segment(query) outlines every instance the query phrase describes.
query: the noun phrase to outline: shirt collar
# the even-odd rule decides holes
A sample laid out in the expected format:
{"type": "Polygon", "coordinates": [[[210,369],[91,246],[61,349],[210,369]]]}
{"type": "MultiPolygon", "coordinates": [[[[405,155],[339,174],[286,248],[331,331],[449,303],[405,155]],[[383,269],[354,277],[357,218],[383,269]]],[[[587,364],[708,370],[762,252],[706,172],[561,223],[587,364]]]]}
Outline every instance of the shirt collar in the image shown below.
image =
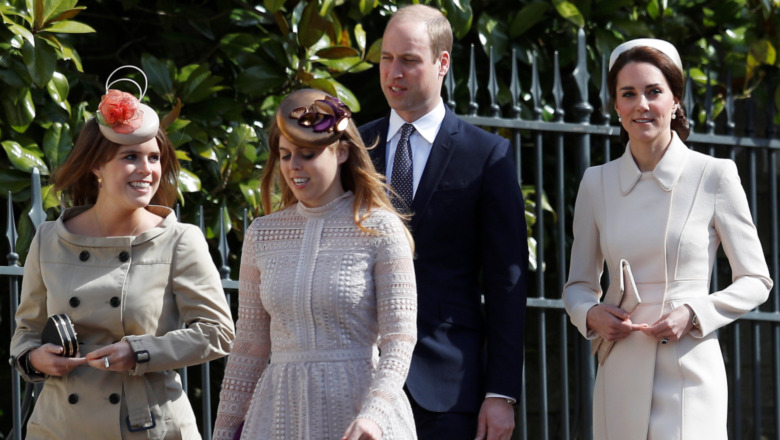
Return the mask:
{"type": "MultiPolygon", "coordinates": [[[[672,131],[672,141],[659,162],[651,172],[652,176],[660,187],[665,191],[671,191],[674,187],[679,179],[687,159],[689,151],[686,145],[682,142],[674,131],[672,131]]],[[[630,150],[630,141],[626,148],[624,154],[620,159],[619,170],[621,194],[627,195],[635,186],[642,174],[635,162],[630,150]]]]}
{"type": "MultiPolygon", "coordinates": [[[[431,111],[417,120],[412,122],[415,128],[416,132],[420,134],[429,144],[433,144],[436,136],[445,116],[446,112],[444,105],[443,100],[440,100],[438,105],[431,111]]],[[[388,143],[398,132],[406,121],[401,118],[393,108],[390,114],[387,139],[388,143]]]]}

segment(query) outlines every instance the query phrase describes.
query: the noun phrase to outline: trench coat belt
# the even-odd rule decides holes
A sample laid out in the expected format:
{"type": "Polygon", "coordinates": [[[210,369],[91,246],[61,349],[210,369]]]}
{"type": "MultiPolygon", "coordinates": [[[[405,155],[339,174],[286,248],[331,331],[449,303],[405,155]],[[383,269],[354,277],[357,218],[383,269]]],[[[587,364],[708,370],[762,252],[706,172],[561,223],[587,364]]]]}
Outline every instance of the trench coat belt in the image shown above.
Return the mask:
{"type": "Polygon", "coordinates": [[[166,425],[164,420],[155,420],[154,414],[160,415],[159,405],[153,397],[154,394],[145,376],[132,376],[123,372],[123,386],[125,394],[128,413],[128,417],[126,422],[128,430],[133,432],[138,431],[146,431],[148,438],[152,440],[163,439],[167,431],[166,425]]]}

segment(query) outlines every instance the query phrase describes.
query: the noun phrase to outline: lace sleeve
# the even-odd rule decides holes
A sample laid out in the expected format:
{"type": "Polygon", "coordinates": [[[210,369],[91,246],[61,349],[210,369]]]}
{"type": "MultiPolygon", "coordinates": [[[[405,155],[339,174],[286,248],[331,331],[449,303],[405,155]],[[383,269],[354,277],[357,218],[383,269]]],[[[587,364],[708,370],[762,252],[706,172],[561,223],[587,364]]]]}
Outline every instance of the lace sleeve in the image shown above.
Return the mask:
{"type": "Polygon", "coordinates": [[[223,439],[232,440],[234,434],[245,417],[257,382],[268,363],[271,348],[270,333],[270,317],[263,307],[260,296],[261,288],[261,274],[256,261],[257,254],[253,245],[257,240],[256,228],[249,228],[243,246],[239,278],[239,300],[237,328],[237,335],[225,369],[213,438],[217,440],[223,439]]]}
{"type": "Polygon", "coordinates": [[[394,400],[403,393],[402,389],[408,372],[417,335],[416,323],[417,309],[417,300],[416,285],[411,249],[400,219],[393,215],[387,218],[380,228],[383,232],[382,236],[377,237],[378,245],[373,274],[376,290],[380,357],[377,370],[373,378],[367,398],[363,403],[358,417],[365,417],[375,422],[384,430],[393,408],[394,400]]]}

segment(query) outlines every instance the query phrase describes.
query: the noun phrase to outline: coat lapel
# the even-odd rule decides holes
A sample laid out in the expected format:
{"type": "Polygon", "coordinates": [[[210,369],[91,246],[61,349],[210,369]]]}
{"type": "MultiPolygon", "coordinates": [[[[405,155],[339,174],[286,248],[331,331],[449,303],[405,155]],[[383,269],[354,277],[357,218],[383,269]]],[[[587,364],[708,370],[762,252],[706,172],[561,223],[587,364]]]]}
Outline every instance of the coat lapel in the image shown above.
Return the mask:
{"type": "MultiPolygon", "coordinates": [[[[431,152],[420,180],[412,205],[413,216],[410,226],[414,231],[428,207],[431,199],[451,159],[456,142],[459,120],[450,109],[446,108],[445,116],[440,129],[433,143],[431,152]]],[[[387,125],[384,126],[384,134],[386,137],[387,125]]]]}

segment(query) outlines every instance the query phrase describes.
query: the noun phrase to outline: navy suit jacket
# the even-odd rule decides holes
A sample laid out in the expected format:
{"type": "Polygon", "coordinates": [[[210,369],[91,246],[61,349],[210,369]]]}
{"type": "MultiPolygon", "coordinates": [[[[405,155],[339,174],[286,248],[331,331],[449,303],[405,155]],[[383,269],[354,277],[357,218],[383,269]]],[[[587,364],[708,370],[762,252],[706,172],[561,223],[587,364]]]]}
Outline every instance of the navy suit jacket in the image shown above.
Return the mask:
{"type": "MultiPolygon", "coordinates": [[[[526,300],[527,237],[523,197],[518,183],[511,142],[461,120],[448,108],[441,128],[436,138],[412,203],[413,216],[409,224],[416,246],[415,270],[418,290],[418,339],[406,384],[414,400],[428,411],[443,412],[478,411],[487,391],[519,398],[521,390],[526,300]]],[[[379,141],[370,153],[378,172],[385,174],[386,139],[390,115],[360,127],[361,134],[367,145],[379,141]]]]}

